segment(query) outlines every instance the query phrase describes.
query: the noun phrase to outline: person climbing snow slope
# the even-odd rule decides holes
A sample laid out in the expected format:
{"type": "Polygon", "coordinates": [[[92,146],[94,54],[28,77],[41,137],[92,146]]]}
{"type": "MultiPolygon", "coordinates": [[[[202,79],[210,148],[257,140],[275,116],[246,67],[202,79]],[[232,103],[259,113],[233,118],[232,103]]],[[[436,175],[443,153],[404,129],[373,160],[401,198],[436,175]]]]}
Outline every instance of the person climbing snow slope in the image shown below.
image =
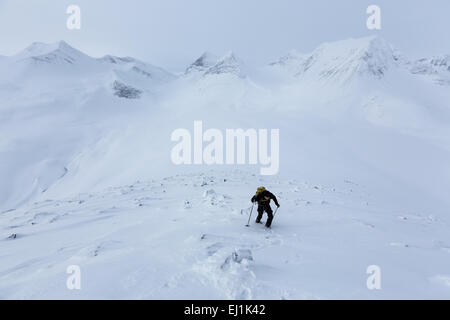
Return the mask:
{"type": "Polygon", "coordinates": [[[280,208],[280,206],[275,195],[270,192],[264,187],[258,187],[255,195],[251,199],[252,203],[258,202],[258,215],[256,219],[256,223],[260,223],[264,212],[266,212],[268,216],[265,227],[270,228],[272,223],[273,217],[273,212],[270,205],[270,201],[273,200],[276,206],[280,208]]]}

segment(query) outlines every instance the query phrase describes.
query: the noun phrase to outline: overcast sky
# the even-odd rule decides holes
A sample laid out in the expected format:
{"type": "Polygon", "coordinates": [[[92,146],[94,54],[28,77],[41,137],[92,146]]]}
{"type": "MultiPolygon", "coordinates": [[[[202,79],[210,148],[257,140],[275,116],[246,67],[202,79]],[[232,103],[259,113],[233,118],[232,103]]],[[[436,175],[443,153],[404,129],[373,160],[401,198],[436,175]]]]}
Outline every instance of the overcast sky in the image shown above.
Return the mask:
{"type": "Polygon", "coordinates": [[[180,70],[206,50],[220,55],[226,51],[233,50],[242,60],[252,65],[261,65],[272,61],[292,49],[310,53],[321,42],[379,34],[408,55],[415,57],[435,54],[450,53],[450,0],[308,0],[102,0],[0,0],[0,54],[9,55],[21,50],[34,41],[49,42],[65,40],[75,47],[92,56],[101,56],[108,53],[123,56],[132,56],[174,71],[180,70]],[[366,8],[371,4],[380,5],[382,12],[382,31],[371,31],[366,28],[366,8]],[[82,30],[70,31],[66,28],[66,10],[69,4],[78,4],[82,11],[82,30]]]}

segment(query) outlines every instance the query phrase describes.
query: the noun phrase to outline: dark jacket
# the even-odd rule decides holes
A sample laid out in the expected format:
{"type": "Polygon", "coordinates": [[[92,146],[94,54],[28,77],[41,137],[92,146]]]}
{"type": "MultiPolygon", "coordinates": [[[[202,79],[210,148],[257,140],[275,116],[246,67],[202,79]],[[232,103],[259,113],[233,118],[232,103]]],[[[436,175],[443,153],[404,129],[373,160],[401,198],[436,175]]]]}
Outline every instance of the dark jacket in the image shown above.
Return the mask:
{"type": "Polygon", "coordinates": [[[254,202],[258,202],[259,205],[269,204],[271,199],[272,200],[273,200],[276,206],[279,206],[277,199],[272,193],[266,190],[252,197],[251,201],[254,202]],[[268,199],[266,201],[266,197],[270,199],[268,199]]]}

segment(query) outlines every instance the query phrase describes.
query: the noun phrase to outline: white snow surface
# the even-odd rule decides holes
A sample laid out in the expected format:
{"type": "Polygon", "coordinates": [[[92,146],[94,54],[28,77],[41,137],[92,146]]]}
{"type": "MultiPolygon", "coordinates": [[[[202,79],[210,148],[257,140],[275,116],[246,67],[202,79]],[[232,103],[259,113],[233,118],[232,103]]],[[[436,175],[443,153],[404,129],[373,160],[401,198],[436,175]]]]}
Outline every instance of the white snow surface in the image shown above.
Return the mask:
{"type": "Polygon", "coordinates": [[[314,184],[304,181],[265,178],[240,170],[224,171],[211,170],[201,174],[176,175],[158,180],[141,181],[118,187],[111,187],[96,193],[83,193],[67,198],[34,202],[1,216],[2,233],[1,296],[5,298],[124,299],[257,299],[410,298],[449,298],[448,266],[450,250],[449,225],[447,219],[422,212],[394,210],[376,200],[362,186],[346,180],[341,187],[314,184]],[[255,186],[263,184],[276,193],[282,206],[276,214],[271,231],[253,222],[255,209],[250,227],[245,227],[251,206],[249,200],[255,186]],[[384,289],[372,292],[366,288],[366,267],[375,263],[382,268],[384,289]],[[70,265],[81,266],[82,289],[72,291],[65,288],[66,268],[70,265]],[[15,233],[16,239],[5,239],[15,233]]]}
{"type": "Polygon", "coordinates": [[[450,149],[450,102],[448,55],[411,61],[380,37],[370,37],[323,44],[311,53],[293,52],[264,67],[252,70],[231,51],[221,57],[206,52],[179,77],[157,67],[130,57],[90,57],[62,41],[54,44],[35,43],[15,56],[0,58],[0,299],[8,299],[316,299],[386,299],[403,298],[450,299],[450,237],[449,231],[450,149]],[[280,172],[274,176],[259,176],[259,166],[193,165],[176,166],[170,161],[172,131],[181,127],[193,131],[193,121],[202,119],[205,129],[280,129],[280,172]],[[273,192],[281,203],[271,230],[253,223],[257,213],[253,210],[250,227],[245,227],[251,208],[250,198],[261,184],[273,192]],[[67,290],[67,267],[71,265],[81,266],[82,290],[67,290]],[[367,290],[368,265],[380,266],[382,290],[367,290]]]}

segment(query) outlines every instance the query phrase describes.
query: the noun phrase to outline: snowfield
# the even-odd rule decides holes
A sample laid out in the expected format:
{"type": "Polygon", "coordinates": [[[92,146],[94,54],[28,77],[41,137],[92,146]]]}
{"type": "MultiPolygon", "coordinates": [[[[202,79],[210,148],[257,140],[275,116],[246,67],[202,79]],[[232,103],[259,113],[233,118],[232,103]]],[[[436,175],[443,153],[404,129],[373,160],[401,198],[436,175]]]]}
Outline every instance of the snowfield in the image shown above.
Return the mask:
{"type": "Polygon", "coordinates": [[[2,261],[0,274],[2,298],[127,299],[287,299],[380,298],[448,298],[450,239],[447,220],[420,212],[399,212],[376,202],[363,187],[351,181],[343,181],[342,187],[326,186],[303,181],[285,181],[274,178],[265,178],[243,171],[178,175],[151,181],[140,181],[120,187],[112,187],[97,193],[86,193],[63,199],[42,201],[2,214],[2,261]],[[256,216],[254,210],[251,226],[245,227],[251,204],[249,200],[255,185],[265,185],[278,195],[281,206],[275,217],[273,229],[269,230],[253,222],[256,216]],[[382,269],[382,291],[371,291],[366,288],[366,268],[374,263],[382,269]],[[66,289],[66,267],[79,264],[82,274],[82,287],[80,291],[66,289]]]}
{"type": "Polygon", "coordinates": [[[292,52],[259,69],[251,69],[232,51],[221,56],[207,52],[177,75],[130,57],[93,58],[63,42],[52,44],[35,43],[15,56],[0,58],[0,299],[446,299],[450,299],[450,199],[447,194],[450,189],[450,66],[448,56],[410,60],[380,37],[370,37],[323,44],[310,53],[292,52]],[[173,165],[170,156],[175,143],[170,140],[172,131],[182,128],[192,131],[195,120],[202,120],[205,129],[280,129],[280,170],[276,176],[259,176],[260,165],[173,165]],[[281,204],[270,231],[255,223],[256,209],[252,214],[250,227],[245,227],[251,210],[250,199],[260,185],[276,194],[281,204]],[[81,290],[68,290],[66,268],[73,265],[81,267],[81,290]],[[367,267],[375,265],[381,269],[381,290],[367,289],[367,267]]]}

